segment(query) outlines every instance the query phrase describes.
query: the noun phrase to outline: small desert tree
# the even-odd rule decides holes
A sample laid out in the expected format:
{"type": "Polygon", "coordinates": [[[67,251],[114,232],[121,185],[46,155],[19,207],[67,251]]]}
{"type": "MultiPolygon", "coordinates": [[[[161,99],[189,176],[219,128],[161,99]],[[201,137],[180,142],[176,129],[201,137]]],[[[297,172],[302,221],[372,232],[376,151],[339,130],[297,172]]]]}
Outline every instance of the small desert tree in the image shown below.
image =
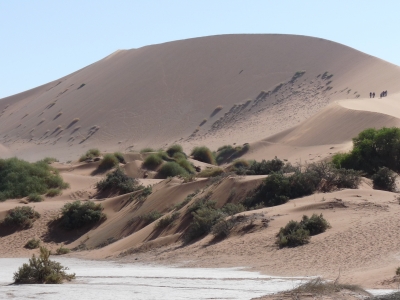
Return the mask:
{"type": "Polygon", "coordinates": [[[14,282],[17,284],[60,284],[65,280],[70,281],[75,278],[75,274],[66,274],[67,267],[63,267],[59,262],[51,261],[49,258],[51,253],[48,249],[44,247],[40,247],[40,254],[37,258],[34,253],[32,257],[33,258],[29,259],[29,264],[25,263],[14,274],[14,282]]]}

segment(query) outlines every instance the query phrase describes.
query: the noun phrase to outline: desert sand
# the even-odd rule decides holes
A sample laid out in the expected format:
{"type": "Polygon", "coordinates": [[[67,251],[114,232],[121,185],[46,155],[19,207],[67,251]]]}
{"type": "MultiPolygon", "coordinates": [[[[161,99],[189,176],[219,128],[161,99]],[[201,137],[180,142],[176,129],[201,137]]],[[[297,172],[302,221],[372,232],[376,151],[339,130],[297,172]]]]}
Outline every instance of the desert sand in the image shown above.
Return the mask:
{"type": "MultiPolygon", "coordinates": [[[[364,129],[400,126],[400,67],[345,46],[326,40],[302,36],[280,35],[224,35],[177,41],[130,50],[120,50],[97,62],[62,78],[28,91],[0,100],[0,154],[2,158],[14,156],[33,161],[49,156],[55,157],[62,162],[53,164],[71,187],[60,196],[30,205],[43,215],[29,230],[0,234],[0,257],[25,257],[36,251],[22,248],[29,238],[38,237],[53,250],[61,245],[81,250],[68,255],[78,257],[201,267],[246,267],[268,275],[291,276],[322,276],[327,279],[335,279],[340,275],[340,280],[370,288],[395,287],[394,272],[400,265],[399,197],[396,193],[373,190],[370,181],[365,179],[358,189],[319,194],[292,200],[283,205],[246,212],[243,223],[226,239],[217,242],[211,234],[189,245],[183,245],[181,237],[188,225],[184,212],[190,203],[181,209],[181,217],[165,230],[156,229],[154,222],[146,226],[137,218],[154,210],[169,215],[174,205],[184,200],[186,196],[198,190],[197,198],[210,192],[219,207],[229,202],[239,203],[265,176],[230,176],[216,183],[207,178],[185,183],[179,178],[162,180],[145,177],[141,166],[144,156],[138,151],[145,147],[164,148],[175,143],[180,143],[188,154],[194,146],[205,145],[214,150],[225,144],[238,145],[249,142],[251,148],[242,158],[259,160],[277,158],[303,164],[327,159],[335,153],[351,150],[353,137],[364,129]],[[99,162],[77,163],[78,156],[94,146],[105,152],[120,151],[125,153],[126,164],[121,166],[128,175],[139,179],[144,186],[153,185],[153,192],[143,203],[131,202],[129,194],[103,197],[96,194],[95,185],[105,174],[92,175],[99,162]],[[103,205],[108,220],[91,229],[64,234],[51,226],[63,205],[69,201],[93,199],[103,205]],[[331,229],[312,238],[309,244],[297,248],[279,249],[275,243],[275,234],[290,220],[300,220],[303,214],[322,213],[331,224],[331,229]],[[369,92],[378,94],[383,90],[389,90],[389,97],[369,99],[369,92]]],[[[19,198],[0,203],[0,220],[12,206],[21,205],[19,198]]]]}

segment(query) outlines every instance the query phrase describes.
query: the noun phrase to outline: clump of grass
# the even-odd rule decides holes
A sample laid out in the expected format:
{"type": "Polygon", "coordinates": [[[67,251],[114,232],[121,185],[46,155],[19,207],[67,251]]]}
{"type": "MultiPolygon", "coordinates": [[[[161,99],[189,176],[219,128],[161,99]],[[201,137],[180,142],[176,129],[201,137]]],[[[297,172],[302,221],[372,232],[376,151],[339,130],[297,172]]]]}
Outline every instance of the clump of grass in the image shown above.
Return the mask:
{"type": "Polygon", "coordinates": [[[31,239],[26,243],[24,247],[28,249],[34,249],[39,248],[41,241],[38,239],[32,238],[34,239],[31,239]]]}
{"type": "Polygon", "coordinates": [[[169,226],[174,223],[175,220],[179,218],[180,214],[179,212],[173,212],[173,213],[167,216],[162,218],[157,222],[155,226],[159,229],[163,229],[169,226]]]}
{"type": "Polygon", "coordinates": [[[39,161],[35,163],[31,163],[15,158],[8,159],[0,159],[0,201],[12,198],[20,198],[25,197],[32,193],[43,194],[47,193],[49,189],[55,188],[64,189],[70,186],[66,183],[65,183],[59,174],[59,172],[44,161],[39,161]]]}
{"type": "MultiPolygon", "coordinates": [[[[332,294],[338,292],[342,290],[347,290],[368,295],[368,292],[356,285],[344,284],[337,282],[328,281],[324,281],[319,277],[307,282],[299,286],[290,292],[293,294],[298,294],[303,293],[317,295],[325,295],[332,294]]],[[[296,297],[297,300],[301,298],[296,297]]]]}
{"type": "Polygon", "coordinates": [[[176,161],[177,165],[178,164],[190,174],[194,174],[195,172],[194,166],[187,160],[183,158],[181,158],[176,161]]]}
{"type": "Polygon", "coordinates": [[[144,149],[140,150],[140,153],[144,153],[155,152],[157,151],[152,148],[148,147],[146,148],[142,148],[144,149]]]}
{"type": "Polygon", "coordinates": [[[229,162],[241,156],[247,152],[250,148],[249,143],[248,145],[247,143],[242,146],[238,146],[234,147],[230,145],[225,145],[219,148],[218,149],[216,155],[216,161],[218,165],[220,165],[224,163],[229,162]]]}
{"type": "Polygon", "coordinates": [[[106,178],[96,183],[96,188],[99,192],[102,191],[114,191],[118,193],[123,194],[132,192],[143,189],[143,185],[139,185],[139,181],[126,175],[120,168],[118,168],[112,172],[107,174],[106,178]]]}
{"type": "Polygon", "coordinates": [[[124,157],[122,153],[120,152],[114,152],[114,154],[113,154],[117,159],[119,162],[119,163],[126,164],[125,158],[124,157]]]}
{"type": "Polygon", "coordinates": [[[215,177],[220,175],[224,173],[224,170],[218,167],[214,167],[216,168],[208,168],[204,170],[197,174],[198,177],[204,178],[215,177]]]}
{"type": "Polygon", "coordinates": [[[99,170],[108,170],[113,168],[116,166],[118,166],[119,162],[118,158],[113,154],[105,154],[98,167],[99,170]]]}
{"type": "Polygon", "coordinates": [[[4,225],[9,227],[26,228],[32,227],[34,221],[36,221],[39,217],[40,219],[40,214],[37,212],[32,208],[28,206],[18,207],[20,206],[18,206],[13,209],[9,210],[3,222],[4,225]]]}
{"type": "Polygon", "coordinates": [[[32,193],[28,195],[27,200],[30,202],[40,202],[44,200],[44,199],[40,194],[36,193],[32,193]]]}
{"type": "Polygon", "coordinates": [[[163,214],[155,210],[154,210],[150,212],[141,216],[140,217],[141,220],[143,220],[145,225],[147,225],[157,220],[163,216],[163,214]]]}
{"type": "Polygon", "coordinates": [[[33,254],[32,258],[29,260],[29,264],[24,263],[14,274],[14,282],[17,284],[60,284],[65,280],[70,281],[75,278],[75,274],[67,274],[66,271],[69,268],[64,267],[58,262],[52,261],[49,259],[51,252],[44,247],[40,247],[40,254],[38,258],[33,254]]]}
{"type": "Polygon", "coordinates": [[[62,110],[61,112],[58,112],[56,116],[53,118],[56,119],[62,115],[63,114],[62,110]]]}
{"type": "Polygon", "coordinates": [[[171,146],[166,150],[166,152],[171,158],[176,153],[183,153],[183,149],[181,145],[177,144],[175,144],[171,146]]]}
{"type": "Polygon", "coordinates": [[[66,248],[62,246],[59,247],[61,248],[57,248],[56,251],[56,255],[62,255],[70,253],[70,249],[66,248]]]}
{"type": "Polygon", "coordinates": [[[92,159],[96,157],[99,157],[101,154],[99,149],[93,148],[94,149],[89,149],[85,154],[80,157],[79,162],[80,162],[84,161],[88,159],[92,159]]]}
{"type": "Polygon", "coordinates": [[[42,161],[48,164],[51,164],[55,162],[58,162],[59,160],[55,158],[51,157],[45,157],[42,161]]]}
{"type": "Polygon", "coordinates": [[[158,173],[158,177],[160,178],[164,178],[178,176],[185,176],[189,173],[186,170],[177,163],[175,162],[168,162],[164,164],[163,164],[159,170],[158,173]]]}
{"type": "Polygon", "coordinates": [[[62,191],[60,189],[56,188],[52,188],[51,190],[50,188],[46,194],[46,196],[50,197],[54,197],[60,195],[61,195],[62,191]]]}
{"type": "Polygon", "coordinates": [[[210,150],[210,149],[204,146],[200,147],[196,147],[192,150],[191,154],[195,160],[196,160],[210,164],[211,164],[215,165],[216,163],[213,153],[210,150]]]}
{"type": "Polygon", "coordinates": [[[106,218],[105,214],[101,212],[103,209],[101,204],[97,204],[91,201],[82,202],[80,201],[76,201],[74,202],[65,204],[61,209],[60,226],[66,229],[70,230],[80,228],[87,225],[92,225],[106,218]]]}
{"type": "Polygon", "coordinates": [[[143,165],[143,167],[150,170],[154,170],[158,168],[163,162],[163,159],[157,154],[151,154],[144,160],[143,165]]]}
{"type": "Polygon", "coordinates": [[[177,152],[173,154],[172,158],[176,161],[180,160],[181,159],[185,159],[186,161],[187,157],[184,153],[180,152],[177,152]]]}

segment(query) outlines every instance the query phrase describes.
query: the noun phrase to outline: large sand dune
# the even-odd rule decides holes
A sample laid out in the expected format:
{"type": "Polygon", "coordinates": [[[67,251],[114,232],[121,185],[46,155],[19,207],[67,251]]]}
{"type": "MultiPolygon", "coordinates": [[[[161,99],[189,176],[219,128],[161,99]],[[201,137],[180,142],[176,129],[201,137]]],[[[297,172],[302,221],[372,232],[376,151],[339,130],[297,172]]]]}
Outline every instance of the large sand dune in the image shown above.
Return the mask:
{"type": "MultiPolygon", "coordinates": [[[[400,68],[396,66],[343,45],[311,37],[283,35],[226,35],[184,40],[129,50],[120,50],[97,62],[63,78],[28,91],[0,100],[0,157],[15,155],[32,161],[51,155],[63,161],[76,160],[87,148],[96,147],[105,152],[117,150],[125,152],[126,164],[120,166],[131,177],[145,177],[142,162],[145,155],[133,151],[148,146],[156,148],[179,142],[187,153],[195,145],[207,145],[213,150],[222,145],[250,143],[250,149],[242,158],[262,160],[275,157],[301,163],[322,160],[337,152],[350,150],[352,138],[365,128],[400,126],[400,68]],[[378,94],[388,89],[389,97],[369,99],[369,92],[378,94]]],[[[153,192],[145,200],[137,197],[141,192],[116,196],[96,194],[95,184],[105,174],[92,175],[99,162],[53,163],[71,187],[60,196],[33,205],[43,215],[31,229],[0,235],[0,256],[26,256],[34,251],[22,248],[29,238],[40,237],[46,245],[54,249],[64,242],[70,248],[89,250],[73,254],[92,258],[123,257],[141,262],[182,263],[192,266],[249,266],[268,274],[287,275],[320,275],[335,279],[340,268],[344,280],[376,287],[391,282],[398,261],[399,235],[398,225],[399,201],[396,194],[373,190],[369,181],[365,179],[359,189],[338,191],[296,199],[280,206],[247,212],[247,223],[223,241],[217,241],[210,235],[188,245],[181,244],[190,216],[185,209],[196,199],[211,192],[218,207],[231,202],[240,202],[265,176],[228,177],[222,180],[200,179],[188,183],[178,178],[164,180],[141,178],[142,185],[152,185],[153,192]],[[68,234],[51,228],[63,204],[76,200],[86,200],[93,197],[104,207],[107,219],[96,227],[68,234]],[[323,213],[332,225],[330,230],[313,238],[310,244],[294,249],[277,249],[274,235],[291,219],[300,220],[303,214],[323,213]],[[147,224],[142,217],[155,210],[168,216],[179,210],[179,217],[170,227],[158,229],[155,222],[147,224]],[[173,207],[195,191],[197,196],[180,209],[173,207]]],[[[18,199],[0,203],[0,219],[4,218],[8,209],[20,205],[18,199]]],[[[190,160],[204,169],[207,165],[190,160]]]]}
{"type": "Polygon", "coordinates": [[[32,160],[51,154],[66,160],[76,158],[76,154],[87,148],[100,145],[101,150],[137,150],[145,146],[161,147],[179,140],[189,151],[193,145],[204,144],[214,147],[233,142],[240,143],[257,141],[297,125],[335,100],[367,97],[372,90],[378,94],[382,90],[389,90],[390,94],[399,91],[400,68],[384,61],[339,44],[318,38],[286,35],[224,35],[184,40],[129,50],[121,50],[74,73],[29,91],[0,100],[0,142],[14,153],[32,160]],[[293,77],[297,71],[306,71],[301,77],[293,77]],[[222,110],[214,111],[218,106],[222,106],[222,110]]]}

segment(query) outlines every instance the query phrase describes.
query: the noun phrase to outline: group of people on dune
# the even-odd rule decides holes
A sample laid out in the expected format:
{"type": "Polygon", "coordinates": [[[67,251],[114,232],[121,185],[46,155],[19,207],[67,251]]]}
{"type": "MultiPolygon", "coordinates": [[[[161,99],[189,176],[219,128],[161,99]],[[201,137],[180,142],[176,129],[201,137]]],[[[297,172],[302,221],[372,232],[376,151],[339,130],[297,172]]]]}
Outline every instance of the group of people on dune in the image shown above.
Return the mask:
{"type": "MultiPolygon", "coordinates": [[[[380,98],[388,96],[387,95],[387,89],[386,91],[382,91],[380,94],[380,98]]],[[[375,92],[370,92],[370,98],[374,98],[375,96],[375,92]]]]}

